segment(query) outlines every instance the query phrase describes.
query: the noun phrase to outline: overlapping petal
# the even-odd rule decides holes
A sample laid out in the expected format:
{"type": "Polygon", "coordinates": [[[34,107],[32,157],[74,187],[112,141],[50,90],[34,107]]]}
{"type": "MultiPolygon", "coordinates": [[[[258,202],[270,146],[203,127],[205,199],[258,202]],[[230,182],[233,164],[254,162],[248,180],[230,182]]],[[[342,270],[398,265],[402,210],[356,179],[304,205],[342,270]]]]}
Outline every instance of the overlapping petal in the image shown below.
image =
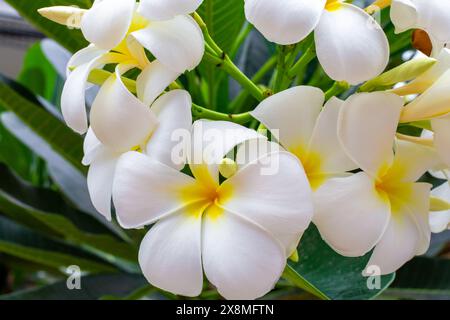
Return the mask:
{"type": "Polygon", "coordinates": [[[402,203],[398,205],[398,211],[393,213],[392,218],[380,241],[375,248],[369,261],[367,266],[377,266],[380,270],[382,275],[391,273],[396,271],[405,263],[415,256],[425,253],[429,246],[430,234],[427,216],[429,207],[429,194],[430,186],[425,184],[415,184],[410,203],[402,203]]]}
{"type": "Polygon", "coordinates": [[[431,120],[432,127],[434,131],[434,144],[437,151],[440,157],[447,167],[450,167],[450,115],[440,118],[438,118],[431,120]]]}
{"type": "Polygon", "coordinates": [[[109,221],[111,221],[111,204],[112,190],[116,164],[120,155],[105,147],[102,147],[97,153],[94,160],[90,164],[90,165],[87,177],[87,182],[90,198],[95,209],[105,217],[109,221]]]}
{"type": "Polygon", "coordinates": [[[385,68],[389,60],[389,45],[386,36],[381,28],[372,17],[359,8],[353,5],[342,3],[336,10],[325,10],[315,30],[315,38],[317,55],[321,64],[328,76],[337,81],[346,81],[351,84],[355,85],[370,79],[380,74],[385,68]]]}
{"type": "Polygon", "coordinates": [[[166,165],[174,168],[180,171],[184,166],[186,161],[185,146],[185,139],[191,131],[192,121],[191,107],[192,103],[191,98],[188,92],[183,90],[173,90],[163,95],[155,101],[151,109],[156,116],[159,124],[153,133],[151,138],[147,144],[145,150],[146,154],[166,165]],[[177,149],[181,154],[176,154],[177,149]]]}
{"type": "MultiPolygon", "coordinates": [[[[434,233],[439,233],[445,230],[450,229],[450,210],[442,211],[430,212],[429,220],[430,224],[431,231],[434,233]]],[[[450,183],[446,182],[431,191],[431,195],[445,201],[450,202],[450,183]]]]}
{"type": "Polygon", "coordinates": [[[313,132],[316,120],[322,108],[325,98],[324,93],[318,88],[306,86],[300,86],[291,88],[276,94],[262,101],[255,110],[250,114],[266,126],[285,148],[290,151],[300,149],[306,150],[313,132]]]}
{"type": "Polygon", "coordinates": [[[233,197],[221,204],[226,210],[234,213],[258,225],[270,233],[284,245],[286,257],[290,256],[297,246],[301,236],[308,226],[311,220],[313,211],[311,193],[308,180],[298,159],[290,153],[284,152],[273,152],[261,156],[241,169],[237,173],[222,184],[221,188],[228,188],[232,191],[233,197]]]}
{"type": "Polygon", "coordinates": [[[364,173],[359,173],[349,177],[330,179],[315,192],[313,197],[315,209],[313,220],[324,240],[337,252],[343,255],[356,257],[364,255],[368,252],[377,244],[384,232],[390,219],[390,205],[389,200],[384,195],[377,192],[373,179],[364,173]]]}
{"type": "Polygon", "coordinates": [[[270,41],[284,45],[293,44],[302,40],[313,31],[319,21],[325,6],[327,0],[287,0],[283,1],[263,0],[245,0],[245,12],[247,20],[251,23],[270,41]]]}
{"type": "Polygon", "coordinates": [[[342,145],[351,159],[362,169],[373,177],[377,177],[382,171],[389,168],[393,160],[393,147],[394,139],[403,102],[401,98],[391,93],[380,92],[370,93],[356,94],[347,99],[342,108],[339,119],[338,128],[338,135],[342,145]]]}
{"type": "Polygon", "coordinates": [[[104,64],[117,61],[117,55],[113,54],[107,54],[98,56],[99,52],[95,52],[92,56],[89,49],[85,56],[76,58],[74,62],[81,62],[93,56],[97,56],[98,57],[75,68],[69,75],[64,85],[61,97],[61,110],[64,118],[68,126],[73,130],[81,134],[85,133],[88,128],[86,108],[85,95],[86,88],[89,75],[92,70],[104,64]]]}
{"type": "Polygon", "coordinates": [[[318,117],[313,131],[309,145],[309,150],[314,153],[321,155],[320,162],[320,167],[321,171],[328,174],[341,173],[353,170],[357,168],[354,162],[347,156],[342,147],[337,136],[337,130],[339,114],[342,106],[344,102],[338,98],[332,97],[325,105],[318,117]]]}
{"type": "Polygon", "coordinates": [[[402,113],[401,120],[403,122],[408,122],[424,120],[443,116],[450,113],[450,107],[448,103],[450,96],[450,92],[448,88],[450,84],[450,70],[448,70],[427,90],[405,107],[402,113]]]}
{"type": "Polygon", "coordinates": [[[121,74],[131,68],[131,66],[117,66],[115,74],[110,77],[102,86],[93,104],[90,115],[91,125],[95,134],[100,141],[111,149],[124,152],[143,145],[151,135],[157,125],[157,121],[156,117],[147,106],[130,93],[123,83],[121,78],[121,74]]]}
{"type": "MultiPolygon", "coordinates": [[[[125,228],[138,228],[152,223],[186,207],[189,203],[184,202],[180,192],[185,188],[188,188],[196,183],[194,179],[145,155],[135,152],[129,152],[121,156],[118,162],[113,187],[113,198],[119,223],[125,228]]],[[[193,203],[196,199],[190,199],[193,203]]]]}
{"type": "Polygon", "coordinates": [[[136,81],[137,97],[142,101],[144,105],[150,106],[156,99],[171,83],[177,79],[180,73],[173,71],[157,60],[154,60],[141,72],[136,81]]]}
{"type": "Polygon", "coordinates": [[[104,0],[102,1],[96,1],[91,9],[84,14],[81,23],[81,29],[85,38],[91,43],[95,44],[98,47],[106,50],[110,50],[117,46],[124,40],[132,21],[135,8],[135,0],[104,0]]]}
{"type": "Polygon", "coordinates": [[[170,20],[158,21],[153,21],[145,28],[131,33],[131,35],[153,54],[159,61],[176,72],[182,73],[188,70],[194,69],[201,61],[204,53],[204,40],[202,32],[200,28],[193,18],[189,16],[179,15],[170,20]]]}
{"type": "Polygon", "coordinates": [[[219,180],[219,175],[218,166],[221,161],[233,148],[246,141],[254,139],[259,139],[264,138],[255,131],[234,123],[223,121],[211,121],[199,120],[194,123],[192,131],[191,146],[188,155],[188,162],[192,171],[196,178],[205,182],[212,179],[213,183],[217,184],[219,180]]]}

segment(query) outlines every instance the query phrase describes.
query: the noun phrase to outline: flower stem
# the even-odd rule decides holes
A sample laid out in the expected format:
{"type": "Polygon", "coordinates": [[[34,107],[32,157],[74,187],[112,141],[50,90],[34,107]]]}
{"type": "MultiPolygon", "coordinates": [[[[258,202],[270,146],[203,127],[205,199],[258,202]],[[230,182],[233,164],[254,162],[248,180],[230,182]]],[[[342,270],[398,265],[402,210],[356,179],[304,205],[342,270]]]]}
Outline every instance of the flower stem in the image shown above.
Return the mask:
{"type": "Polygon", "coordinates": [[[350,86],[347,82],[343,81],[336,81],[330,89],[326,91],[325,96],[326,101],[327,101],[333,97],[341,94],[346,91],[350,88],[350,86]]]}

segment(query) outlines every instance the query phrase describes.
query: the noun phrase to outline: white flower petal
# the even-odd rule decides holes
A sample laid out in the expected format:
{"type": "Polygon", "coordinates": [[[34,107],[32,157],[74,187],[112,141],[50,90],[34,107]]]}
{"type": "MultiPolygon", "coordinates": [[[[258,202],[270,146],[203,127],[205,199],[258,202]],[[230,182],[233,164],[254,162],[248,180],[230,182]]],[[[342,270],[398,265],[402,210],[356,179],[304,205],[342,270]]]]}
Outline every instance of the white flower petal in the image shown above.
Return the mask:
{"type": "Polygon", "coordinates": [[[443,116],[450,113],[450,106],[448,102],[450,99],[450,90],[448,90],[450,83],[450,70],[447,70],[431,87],[405,107],[402,113],[401,122],[410,122],[423,120],[443,116]]]}
{"type": "Polygon", "coordinates": [[[68,62],[66,68],[66,76],[69,77],[69,76],[72,71],[71,69],[75,68],[84,64],[88,63],[106,53],[107,53],[107,50],[101,49],[92,44],[87,47],[80,50],[73,55],[68,62]]]}
{"type": "Polygon", "coordinates": [[[353,170],[357,168],[354,162],[347,156],[340,143],[337,136],[337,129],[339,113],[344,102],[337,98],[333,97],[324,106],[317,119],[309,145],[309,150],[320,155],[321,162],[320,167],[322,172],[331,174],[334,173],[341,173],[353,170]]]}
{"type": "Polygon", "coordinates": [[[204,52],[204,39],[200,28],[192,17],[180,15],[170,20],[162,21],[153,21],[144,29],[133,32],[132,35],[162,63],[176,72],[182,73],[188,70],[192,70],[201,62],[204,52]]]}
{"type": "Polygon", "coordinates": [[[235,147],[244,142],[250,140],[264,138],[255,131],[237,124],[225,121],[217,121],[199,120],[193,123],[191,148],[188,153],[188,162],[193,173],[198,180],[212,179],[218,183],[219,175],[218,166],[223,158],[235,147]],[[210,174],[205,178],[204,165],[207,165],[207,169],[210,174]]]}
{"type": "Polygon", "coordinates": [[[341,81],[346,81],[351,84],[355,85],[375,77],[381,73],[387,65],[389,60],[389,45],[386,36],[381,28],[372,17],[359,8],[353,5],[342,3],[338,9],[334,10],[325,10],[315,31],[315,39],[317,56],[326,73],[334,80],[341,81]]]}
{"type": "Polygon", "coordinates": [[[249,140],[239,145],[236,154],[236,161],[235,161],[239,168],[242,168],[246,165],[270,153],[284,151],[284,149],[277,143],[269,141],[265,138],[249,140]]]}
{"type": "Polygon", "coordinates": [[[224,212],[218,217],[211,218],[207,213],[204,219],[202,246],[202,253],[204,272],[211,283],[217,287],[219,293],[226,299],[256,299],[266,294],[273,288],[283,272],[286,263],[285,252],[281,245],[267,233],[255,225],[229,212],[224,212]]]}
{"type": "Polygon", "coordinates": [[[388,173],[392,172],[399,181],[406,182],[415,182],[424,174],[429,170],[437,166],[439,163],[438,155],[434,149],[430,147],[403,140],[396,140],[396,150],[393,164],[388,173]]]}
{"type": "Polygon", "coordinates": [[[401,33],[407,30],[417,27],[418,19],[418,15],[417,8],[414,2],[410,0],[393,0],[391,5],[390,16],[391,20],[395,27],[395,33],[401,33]]]}
{"type": "Polygon", "coordinates": [[[450,230],[450,211],[440,211],[438,212],[430,212],[429,220],[431,231],[434,233],[440,233],[446,230],[450,230]]]}
{"type": "MultiPolygon", "coordinates": [[[[177,157],[179,154],[173,154],[176,146],[183,142],[176,139],[179,138],[184,138],[186,134],[190,133],[192,124],[192,118],[191,107],[192,103],[191,98],[188,92],[183,90],[174,90],[159,97],[152,106],[151,110],[156,114],[159,123],[146,147],[146,153],[160,162],[181,171],[184,166],[186,161],[185,157],[177,157]]],[[[177,150],[185,155],[185,150],[177,150]]]]}
{"type": "Polygon", "coordinates": [[[179,77],[180,73],[175,72],[168,68],[157,60],[155,60],[147,66],[141,73],[138,77],[136,81],[137,92],[137,96],[145,105],[149,106],[155,101],[157,97],[161,95],[167,87],[179,77]]]}
{"type": "Polygon", "coordinates": [[[99,57],[77,67],[69,74],[64,86],[61,97],[61,110],[65,121],[70,128],[80,134],[82,134],[86,132],[88,128],[86,108],[85,95],[89,75],[92,70],[106,63],[113,62],[114,60],[113,55],[104,55],[99,57]]]}
{"type": "Polygon", "coordinates": [[[324,93],[318,88],[307,86],[300,86],[291,88],[276,94],[266,99],[258,105],[256,109],[250,114],[264,124],[288,151],[307,148],[313,131],[316,120],[324,103],[324,93]]]}
{"type": "Polygon", "coordinates": [[[445,117],[431,120],[432,127],[434,131],[434,144],[437,151],[441,158],[448,168],[450,167],[450,115],[445,117]]]}
{"type": "Polygon", "coordinates": [[[368,263],[367,266],[375,266],[379,267],[382,275],[388,274],[396,271],[404,264],[415,256],[425,253],[429,246],[430,240],[430,231],[428,223],[429,197],[429,192],[430,186],[426,184],[415,184],[410,203],[403,204],[398,208],[398,212],[393,212],[392,217],[388,226],[380,241],[376,246],[368,263]]]}
{"type": "Polygon", "coordinates": [[[326,0],[287,0],[283,1],[263,0],[245,0],[245,12],[247,20],[255,26],[269,41],[284,45],[293,44],[299,42],[311,33],[318,23],[324,9],[326,0]]]}
{"type": "Polygon", "coordinates": [[[178,15],[185,15],[193,13],[201,4],[204,0],[141,0],[138,12],[150,20],[168,20],[178,15]]]}
{"type": "Polygon", "coordinates": [[[103,144],[114,150],[123,152],[128,151],[137,146],[143,145],[150,136],[157,124],[156,116],[151,111],[149,107],[145,105],[127,90],[121,79],[121,72],[130,68],[127,66],[120,66],[116,68],[116,73],[109,78],[102,86],[92,106],[90,116],[91,126],[97,137],[103,144]]]}
{"type": "Polygon", "coordinates": [[[184,203],[181,194],[181,190],[185,187],[191,186],[195,183],[194,179],[147,156],[136,152],[129,152],[121,156],[117,165],[113,188],[113,198],[119,223],[125,228],[138,228],[150,224],[163,217],[180,210],[185,207],[189,203],[184,203]]]}
{"type": "Polygon", "coordinates": [[[387,169],[391,164],[393,160],[393,147],[394,139],[403,102],[401,98],[391,93],[378,92],[370,93],[355,94],[348,99],[341,108],[338,124],[338,135],[341,142],[349,157],[363,170],[375,177],[379,174],[380,169],[387,169]]]}
{"type": "Polygon", "coordinates": [[[450,42],[450,4],[448,1],[436,0],[411,0],[415,5],[417,9],[418,17],[416,29],[417,28],[424,30],[434,39],[439,42],[444,43],[450,42]]]}
{"type": "Polygon", "coordinates": [[[275,152],[261,157],[256,161],[249,164],[223,183],[221,188],[230,188],[233,195],[230,199],[220,204],[226,209],[260,226],[271,234],[282,243],[285,249],[286,257],[290,256],[297,246],[301,236],[309,225],[313,212],[311,189],[304,171],[298,159],[290,153],[284,152],[275,152]]]}
{"type": "MultiPolygon", "coordinates": [[[[448,211],[430,212],[429,220],[431,231],[434,233],[439,233],[447,229],[450,229],[450,210],[446,210],[448,211]]],[[[450,183],[446,182],[431,191],[431,195],[440,199],[450,202],[450,183]]]]}
{"type": "Polygon", "coordinates": [[[337,252],[343,255],[348,256],[355,257],[364,255],[372,249],[380,239],[390,219],[390,206],[389,201],[377,193],[373,179],[362,172],[349,177],[330,179],[321,186],[313,195],[315,210],[313,221],[318,228],[323,239],[337,252]]]}
{"type": "Polygon", "coordinates": [[[84,156],[82,160],[82,164],[87,166],[88,165],[94,160],[97,155],[104,147],[100,141],[98,140],[93,131],[90,127],[87,132],[84,140],[83,147],[84,156]]]}
{"type": "Polygon", "coordinates": [[[190,218],[182,213],[178,213],[163,219],[156,223],[150,230],[144,238],[141,244],[139,252],[139,263],[143,273],[149,282],[154,286],[173,293],[185,296],[193,297],[200,294],[203,286],[203,277],[201,261],[201,219],[190,218]]]}
{"type": "Polygon", "coordinates": [[[108,221],[111,221],[111,202],[113,181],[117,161],[120,155],[111,151],[106,148],[102,148],[97,154],[94,160],[90,164],[90,165],[87,177],[87,183],[90,196],[92,203],[96,210],[102,214],[108,221]]]}
{"type": "Polygon", "coordinates": [[[90,42],[103,49],[110,50],[120,44],[125,37],[131,24],[135,8],[135,0],[106,0],[102,1],[97,1],[90,10],[87,11],[83,16],[81,24],[81,29],[85,38],[90,42]]]}

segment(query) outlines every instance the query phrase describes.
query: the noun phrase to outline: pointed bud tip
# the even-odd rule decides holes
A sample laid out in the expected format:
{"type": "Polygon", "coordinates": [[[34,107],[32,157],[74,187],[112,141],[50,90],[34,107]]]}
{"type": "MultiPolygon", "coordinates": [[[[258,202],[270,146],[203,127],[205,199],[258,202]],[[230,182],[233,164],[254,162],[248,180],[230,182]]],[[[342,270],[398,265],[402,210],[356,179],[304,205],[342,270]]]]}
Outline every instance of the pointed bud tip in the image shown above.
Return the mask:
{"type": "Polygon", "coordinates": [[[74,28],[79,28],[81,23],[82,16],[87,10],[69,6],[54,6],[52,7],[46,7],[38,9],[37,12],[42,16],[47,19],[59,24],[74,28]]]}

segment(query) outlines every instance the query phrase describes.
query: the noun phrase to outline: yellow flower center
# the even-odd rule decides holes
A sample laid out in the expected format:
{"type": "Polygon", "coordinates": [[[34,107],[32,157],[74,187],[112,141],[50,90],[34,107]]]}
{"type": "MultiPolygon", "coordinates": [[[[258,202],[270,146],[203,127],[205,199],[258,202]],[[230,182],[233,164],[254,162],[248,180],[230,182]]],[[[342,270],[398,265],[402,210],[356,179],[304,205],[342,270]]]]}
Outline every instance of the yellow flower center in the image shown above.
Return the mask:
{"type": "Polygon", "coordinates": [[[326,10],[331,11],[335,11],[341,8],[342,7],[342,3],[341,0],[327,0],[327,2],[325,8],[326,10]]]}
{"type": "Polygon", "coordinates": [[[404,176],[404,168],[400,166],[393,166],[391,167],[383,166],[378,175],[378,178],[375,183],[375,189],[377,193],[382,199],[384,201],[389,203],[393,217],[398,217],[398,214],[403,211],[404,205],[411,202],[413,195],[413,189],[414,183],[410,182],[404,182],[400,179],[404,176]]]}
{"type": "Polygon", "coordinates": [[[191,170],[196,180],[193,184],[178,190],[182,203],[186,206],[188,215],[197,218],[201,218],[205,214],[211,219],[215,220],[220,217],[223,213],[222,205],[232,196],[233,191],[231,185],[225,184],[220,185],[211,175],[207,166],[208,165],[191,165],[191,170]]]}
{"type": "Polygon", "coordinates": [[[322,156],[318,153],[310,150],[306,151],[308,149],[301,146],[296,147],[288,149],[292,153],[300,160],[302,164],[308,179],[313,190],[317,190],[325,181],[327,176],[322,170],[322,165],[323,161],[322,156]]]}

